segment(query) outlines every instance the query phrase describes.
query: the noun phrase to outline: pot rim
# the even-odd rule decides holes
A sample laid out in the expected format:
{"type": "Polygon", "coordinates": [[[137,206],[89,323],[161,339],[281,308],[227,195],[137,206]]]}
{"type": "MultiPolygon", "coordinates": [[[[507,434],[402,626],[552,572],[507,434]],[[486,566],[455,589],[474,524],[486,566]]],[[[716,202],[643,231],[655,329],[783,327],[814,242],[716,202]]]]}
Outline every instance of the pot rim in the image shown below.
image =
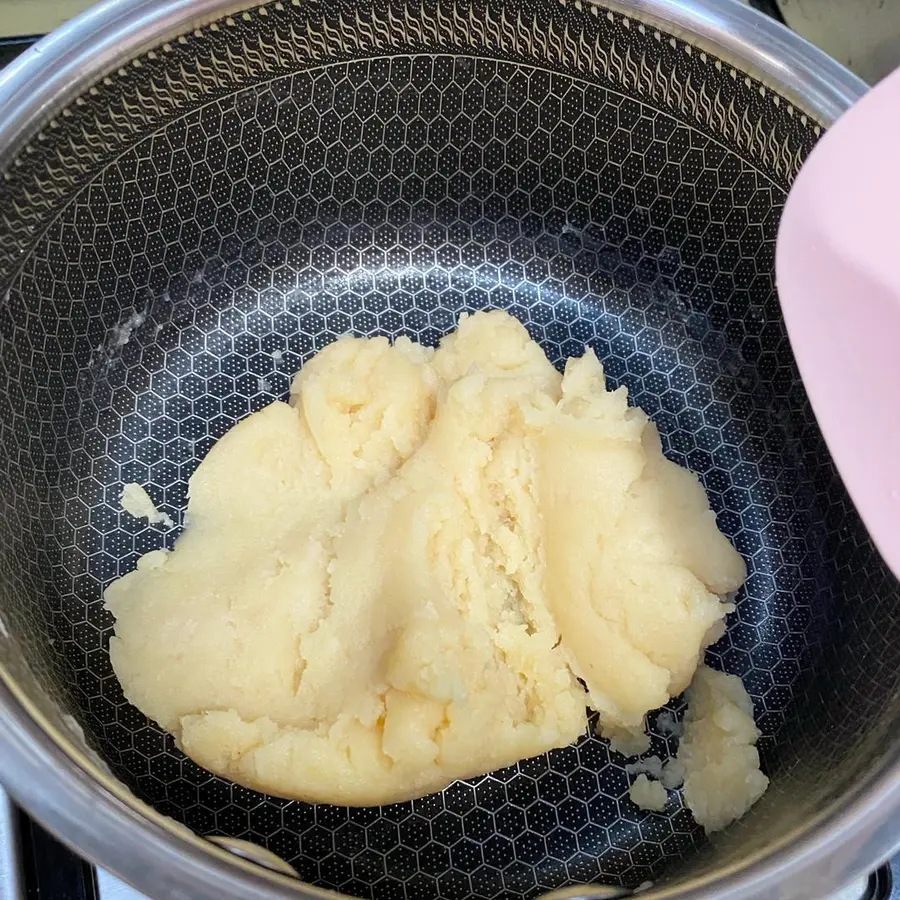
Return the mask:
{"type": "MultiPolygon", "coordinates": [[[[0,781],[29,812],[76,851],[146,893],[178,900],[259,900],[288,895],[311,898],[333,897],[337,894],[297,882],[238,859],[156,812],[103,770],[31,705],[7,671],[0,667],[0,781]]],[[[178,34],[238,10],[264,3],[254,0],[106,0],[44,38],[0,72],[0,171],[45,123],[93,82],[125,61],[178,34]]],[[[900,846],[900,739],[890,746],[878,765],[839,802],[781,842],[725,870],[645,892],[648,898],[692,900],[732,900],[736,898],[819,897],[870,870],[900,846]]],[[[867,85],[830,57],[778,23],[737,0],[607,0],[601,5],[680,37],[759,79],[825,127],[865,93],[867,85]]]]}

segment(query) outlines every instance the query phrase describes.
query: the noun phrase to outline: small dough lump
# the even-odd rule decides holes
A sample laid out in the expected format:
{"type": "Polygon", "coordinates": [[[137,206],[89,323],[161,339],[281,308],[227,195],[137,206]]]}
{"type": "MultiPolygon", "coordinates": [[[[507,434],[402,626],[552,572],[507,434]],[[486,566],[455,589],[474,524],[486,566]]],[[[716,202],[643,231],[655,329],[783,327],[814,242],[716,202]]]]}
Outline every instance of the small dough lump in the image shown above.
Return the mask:
{"type": "Polygon", "coordinates": [[[651,781],[646,774],[639,774],[630,787],[629,794],[631,801],[641,808],[650,811],[662,811],[666,805],[668,796],[664,786],[659,781],[651,781]]]}
{"type": "Polygon", "coordinates": [[[110,658],[128,699],[175,736],[181,748],[202,766],[247,786],[286,797],[349,805],[373,805],[405,800],[567,744],[585,732],[587,704],[597,710],[609,731],[640,731],[645,714],[685,689],[729,605],[720,599],[745,581],[744,562],[719,531],[698,478],[664,458],[656,430],[642,411],[628,405],[625,390],[607,391],[601,365],[590,349],[559,374],[520,323],[502,311],[465,316],[436,351],[407,340],[343,338],[320,351],[295,378],[289,403],[276,402],[240,422],[215,445],[189,482],[189,524],[172,551],[156,550],[106,590],[105,601],[117,620],[110,658]]]}
{"type": "Polygon", "coordinates": [[[688,703],[684,729],[675,764],[681,767],[684,774],[684,799],[694,818],[708,832],[718,831],[745,814],[768,787],[769,780],[760,770],[759,755],[755,745],[760,733],[754,721],[752,702],[739,678],[701,666],[697,671],[687,695],[688,703]]]}
{"type": "Polygon", "coordinates": [[[754,721],[752,702],[740,678],[711,669],[704,665],[697,669],[686,696],[688,704],[683,733],[676,758],[663,765],[656,756],[627,766],[625,771],[642,772],[631,786],[630,797],[640,808],[657,811],[662,808],[659,803],[667,788],[673,789],[683,785],[684,801],[696,821],[709,833],[721,830],[745,814],[767,789],[769,780],[760,770],[759,754],[755,746],[760,733],[754,721]],[[647,774],[658,780],[649,781],[647,774]]]}
{"type": "Polygon", "coordinates": [[[124,485],[119,499],[123,510],[135,518],[146,518],[149,524],[161,524],[168,528],[174,527],[174,523],[168,514],[157,509],[152,499],[144,488],[138,484],[133,482],[124,485]]]}

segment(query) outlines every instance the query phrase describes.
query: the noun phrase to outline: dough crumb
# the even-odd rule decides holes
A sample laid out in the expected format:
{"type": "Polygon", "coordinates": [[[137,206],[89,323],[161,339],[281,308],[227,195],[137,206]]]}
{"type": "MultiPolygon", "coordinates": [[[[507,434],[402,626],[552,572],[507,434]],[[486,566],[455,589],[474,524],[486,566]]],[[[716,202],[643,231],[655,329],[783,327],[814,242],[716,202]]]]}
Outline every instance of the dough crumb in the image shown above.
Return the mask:
{"type": "Polygon", "coordinates": [[[696,821],[709,833],[721,830],[735,820],[743,816],[767,789],[769,780],[760,770],[759,754],[755,746],[760,733],[754,722],[752,702],[739,678],[702,666],[697,671],[687,695],[688,703],[684,733],[676,759],[684,771],[684,798],[696,821]]]}
{"type": "MultiPolygon", "coordinates": [[[[709,833],[721,830],[745,814],[766,790],[769,780],[760,770],[759,756],[755,746],[759,733],[753,718],[752,702],[739,678],[700,666],[687,693],[688,707],[684,723],[684,732],[676,758],[661,766],[659,758],[653,757],[625,766],[628,773],[643,772],[634,783],[648,775],[660,781],[659,789],[675,789],[683,784],[684,801],[698,823],[709,833]]],[[[650,809],[658,808],[644,805],[643,798],[650,796],[643,785],[631,798],[640,807],[650,809]]]]}
{"type": "Polygon", "coordinates": [[[667,737],[681,737],[683,733],[683,726],[681,722],[677,721],[673,713],[668,710],[662,710],[658,715],[655,722],[655,727],[662,736],[667,737]]]}
{"type": "Polygon", "coordinates": [[[682,786],[685,776],[684,765],[676,759],[668,761],[664,766],[660,780],[667,789],[676,789],[682,786]]]}
{"type": "Polygon", "coordinates": [[[136,483],[126,483],[120,495],[120,502],[123,510],[136,518],[146,518],[149,524],[161,524],[168,528],[173,528],[174,524],[169,515],[157,509],[149,495],[143,487],[136,483]]]}
{"type": "Polygon", "coordinates": [[[128,319],[113,328],[110,332],[108,342],[111,349],[118,349],[123,347],[128,344],[134,331],[142,326],[147,317],[145,313],[133,312],[128,319]]]}
{"type": "Polygon", "coordinates": [[[655,755],[644,758],[633,763],[626,764],[625,769],[627,774],[636,774],[643,773],[649,776],[655,780],[661,780],[663,775],[663,763],[661,759],[655,755]]]}
{"type": "Polygon", "coordinates": [[[629,796],[632,802],[642,809],[652,811],[662,811],[667,803],[668,797],[666,790],[658,781],[651,781],[646,774],[639,774],[629,789],[629,796]]]}
{"type": "MultiPolygon", "coordinates": [[[[744,583],[745,563],[721,533],[698,478],[665,458],[656,429],[621,389],[609,392],[601,364],[590,349],[559,373],[520,323],[503,311],[466,315],[436,350],[402,339],[341,337],[307,362],[293,380],[289,403],[275,402],[241,421],[217,442],[190,479],[187,526],[171,553],[156,551],[107,588],[104,601],[117,619],[109,655],[128,699],[175,737],[187,755],[209,770],[260,791],[313,802],[366,806],[400,802],[573,742],[585,732],[588,706],[599,712],[605,733],[631,752],[646,752],[645,715],[686,689],[710,634],[731,607],[719,599],[744,583]]],[[[156,509],[137,485],[126,487],[129,505],[150,518],[156,509]]]]}

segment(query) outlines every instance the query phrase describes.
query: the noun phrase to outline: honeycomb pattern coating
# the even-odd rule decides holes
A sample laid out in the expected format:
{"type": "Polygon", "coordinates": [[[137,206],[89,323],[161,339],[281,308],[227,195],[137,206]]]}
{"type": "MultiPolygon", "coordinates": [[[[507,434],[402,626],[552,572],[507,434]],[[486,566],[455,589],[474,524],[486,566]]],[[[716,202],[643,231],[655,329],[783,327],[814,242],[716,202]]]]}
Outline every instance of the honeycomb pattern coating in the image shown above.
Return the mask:
{"type": "MultiPolygon", "coordinates": [[[[821,694],[809,693],[807,719],[792,718],[796,690],[833,650],[827,618],[833,612],[865,642],[873,630],[846,615],[851,599],[831,562],[835,517],[845,520],[843,576],[872,571],[873,553],[834,478],[797,375],[774,294],[774,238],[786,188],[778,178],[680,119],[584,78],[510,62],[450,54],[395,54],[381,58],[332,62],[210,100],[148,134],[99,171],[49,225],[25,258],[0,309],[0,362],[6,385],[0,436],[20,471],[10,473],[9,546],[42,563],[38,574],[3,559],[4,584],[47,598],[44,654],[72,678],[71,701],[95,746],[137,794],[202,834],[222,833],[257,841],[296,866],[306,881],[371,898],[531,897],[562,884],[600,880],[637,886],[701,843],[698,830],[674,793],[663,813],[640,812],[628,801],[625,762],[590,732],[577,744],[410,803],[375,809],[349,809],[276,800],[221,780],[198,768],[123,698],[106,654],[112,619],[102,608],[101,589],[150,549],[173,544],[176,534],[128,517],[118,507],[121,484],[136,480],[180,524],[189,476],[212,445],[236,420],[287,394],[289,379],[314,353],[343,333],[410,337],[434,345],[464,311],[501,306],[519,318],[556,364],[593,346],[613,385],[624,384],[659,426],[668,455],[701,475],[722,528],[748,561],[750,576],[726,635],[711,651],[712,662],[742,676],[754,700],[770,769],[787,768],[816,748],[808,724],[821,694]],[[799,731],[793,745],[773,738],[799,731]]],[[[777,785],[739,834],[780,816],[777,785]]],[[[652,727],[655,754],[673,755],[674,741],[652,727]]],[[[890,597],[896,585],[875,572],[878,597],[890,597]]],[[[884,708],[869,698],[869,716],[884,708]]],[[[858,682],[870,676],[862,658],[858,682]]]]}
{"type": "Polygon", "coordinates": [[[66,501],[68,565],[54,571],[77,612],[68,649],[87,707],[99,723],[105,753],[165,812],[176,813],[198,832],[248,835],[299,866],[308,879],[352,893],[433,897],[527,895],[567,882],[614,878],[635,884],[652,877],[664,856],[686,850],[697,834],[677,801],[666,816],[638,813],[627,800],[628,777],[598,739],[395,809],[352,811],[279,803],[213,778],[173,753],[171,742],[124,703],[102,648],[111,622],[100,610],[87,619],[78,601],[135,564],[136,555],[174,538],[117,511],[122,482],[138,481],[175,517],[184,509],[187,478],[210,447],[235,421],[287,392],[290,377],[312,354],[342,333],[408,335],[432,345],[454,326],[461,311],[499,305],[518,315],[557,364],[591,344],[615,385],[623,382],[659,425],[675,458],[706,477],[714,506],[745,557],[762,560],[719,654],[727,668],[744,674],[770,720],[776,722],[800,666],[796,651],[773,677],[773,655],[804,608],[795,599],[780,612],[771,587],[782,576],[802,587],[806,548],[776,569],[765,550],[786,544],[792,526],[771,516],[782,465],[754,450],[771,425],[734,417],[736,388],[751,412],[758,380],[743,363],[743,349],[725,341],[726,302],[747,304],[741,338],[776,371],[790,364],[780,326],[765,325],[763,309],[772,302],[771,245],[781,193],[759,174],[698,133],[644,114],[639,104],[557,75],[486,61],[445,57],[402,58],[330,66],[206,106],[145,141],[97,178],[47,233],[20,279],[22,296],[42,296],[41,280],[53,278],[52,302],[66,309],[86,298],[85,335],[94,348],[78,389],[98,414],[71,449],[75,492],[66,501]],[[677,191],[699,192],[699,201],[676,214],[677,191]],[[730,267],[713,254],[723,240],[733,249],[730,267]],[[136,300],[113,319],[108,308],[123,296],[136,300]]]}

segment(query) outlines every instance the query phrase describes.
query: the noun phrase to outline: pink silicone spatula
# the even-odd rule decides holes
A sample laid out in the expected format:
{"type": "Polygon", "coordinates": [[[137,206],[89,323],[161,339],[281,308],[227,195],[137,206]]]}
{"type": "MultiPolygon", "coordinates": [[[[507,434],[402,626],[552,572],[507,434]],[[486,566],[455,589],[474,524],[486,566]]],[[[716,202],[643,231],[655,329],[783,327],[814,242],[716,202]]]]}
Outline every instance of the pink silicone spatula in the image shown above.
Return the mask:
{"type": "Polygon", "coordinates": [[[815,413],[835,463],[867,529],[887,564],[900,578],[900,70],[879,84],[836,122],[815,147],[793,184],[780,224],[776,255],[776,275],[780,300],[795,356],[815,413]]]}

